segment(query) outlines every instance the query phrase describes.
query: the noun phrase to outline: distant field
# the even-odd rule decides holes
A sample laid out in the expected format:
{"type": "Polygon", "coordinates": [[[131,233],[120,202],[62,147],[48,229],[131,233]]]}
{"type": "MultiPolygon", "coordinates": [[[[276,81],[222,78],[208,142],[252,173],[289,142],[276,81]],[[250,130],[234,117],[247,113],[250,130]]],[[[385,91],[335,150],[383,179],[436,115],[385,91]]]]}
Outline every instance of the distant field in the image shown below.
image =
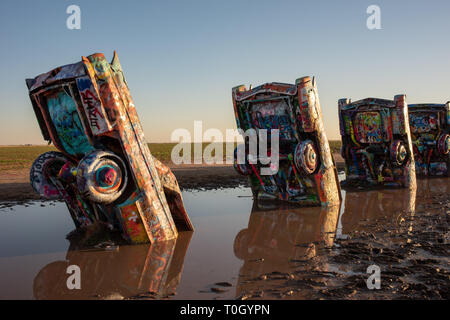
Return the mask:
{"type": "Polygon", "coordinates": [[[4,170],[17,169],[27,168],[31,166],[32,162],[41,154],[48,151],[57,150],[52,146],[2,146],[0,149],[0,171],[4,170]]]}
{"type": "MultiPolygon", "coordinates": [[[[0,146],[0,172],[6,170],[14,170],[26,168],[29,168],[34,160],[41,154],[48,151],[54,151],[57,149],[52,146],[0,146]]],[[[163,162],[171,164],[171,152],[176,143],[149,143],[149,148],[154,156],[163,162]]],[[[329,141],[332,152],[339,152],[341,145],[341,141],[329,141]]],[[[191,144],[191,155],[193,160],[194,154],[194,144],[191,144]]],[[[223,142],[223,148],[224,160],[225,158],[226,144],[223,142]]],[[[209,143],[203,143],[202,149],[209,145],[209,143]]]]}
{"type": "Polygon", "coordinates": [[[329,142],[330,148],[332,153],[340,153],[340,151],[342,144],[340,140],[329,140],[329,142]]]}

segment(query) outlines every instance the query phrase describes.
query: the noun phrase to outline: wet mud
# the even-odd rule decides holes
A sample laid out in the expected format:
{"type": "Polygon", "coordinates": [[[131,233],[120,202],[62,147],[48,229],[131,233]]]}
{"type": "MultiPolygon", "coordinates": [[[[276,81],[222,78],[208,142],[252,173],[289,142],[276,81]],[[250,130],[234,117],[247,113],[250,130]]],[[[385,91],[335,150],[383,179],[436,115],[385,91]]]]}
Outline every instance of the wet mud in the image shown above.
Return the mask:
{"type": "MultiPolygon", "coordinates": [[[[321,230],[313,236],[302,233],[301,238],[291,242],[283,251],[287,253],[283,259],[269,254],[268,238],[253,246],[261,246],[261,254],[246,258],[240,274],[240,288],[237,299],[415,299],[449,299],[450,272],[449,247],[449,226],[450,200],[448,194],[450,187],[448,179],[418,180],[418,189],[410,191],[398,189],[361,192],[347,192],[343,209],[335,232],[322,222],[320,228],[312,226],[314,221],[310,221],[311,229],[321,230]],[[368,273],[367,268],[372,265],[380,267],[380,288],[369,289],[367,282],[372,273],[368,273]]],[[[335,213],[329,211],[325,215],[330,219],[335,213]]],[[[283,235],[275,239],[279,241],[287,236],[283,235]]],[[[278,216],[284,213],[278,212],[278,216]]]]}

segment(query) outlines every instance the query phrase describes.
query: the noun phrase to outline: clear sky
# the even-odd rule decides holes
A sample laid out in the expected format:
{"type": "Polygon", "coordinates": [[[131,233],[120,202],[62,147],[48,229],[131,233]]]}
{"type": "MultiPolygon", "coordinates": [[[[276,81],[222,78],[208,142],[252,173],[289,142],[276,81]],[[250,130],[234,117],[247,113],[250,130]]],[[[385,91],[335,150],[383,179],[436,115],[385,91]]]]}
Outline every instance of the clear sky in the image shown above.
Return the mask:
{"type": "Polygon", "coordinates": [[[101,51],[111,60],[114,48],[118,52],[128,83],[149,142],[168,142],[173,129],[185,128],[193,132],[193,120],[203,120],[203,129],[218,128],[225,134],[225,128],[236,128],[231,99],[231,87],[242,84],[255,86],[266,82],[294,82],[296,78],[307,75],[316,76],[325,124],[329,139],[338,139],[337,99],[347,96],[355,100],[370,96],[392,99],[395,94],[406,93],[409,103],[432,102],[441,103],[450,100],[450,1],[245,1],[199,1],[195,0],[173,1],[79,1],[45,1],[1,0],[0,5],[0,144],[44,143],[27,94],[25,78],[34,77],[55,67],[80,61],[81,56],[101,51]],[[81,7],[81,30],[69,30],[66,26],[66,9],[71,3],[81,7]],[[366,27],[367,7],[375,3],[381,7],[381,30],[370,30],[366,27]]]}

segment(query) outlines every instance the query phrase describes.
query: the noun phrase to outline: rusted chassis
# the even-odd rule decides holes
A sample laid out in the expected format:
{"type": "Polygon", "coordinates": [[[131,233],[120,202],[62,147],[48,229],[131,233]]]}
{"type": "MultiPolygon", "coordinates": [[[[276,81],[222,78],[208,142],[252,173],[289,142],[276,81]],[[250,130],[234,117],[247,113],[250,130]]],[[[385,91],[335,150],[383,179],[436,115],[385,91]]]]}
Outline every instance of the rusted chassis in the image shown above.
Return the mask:
{"type": "MultiPolygon", "coordinates": [[[[294,203],[303,206],[334,206],[340,203],[341,197],[336,168],[322,122],[322,114],[315,82],[309,77],[304,77],[296,80],[296,84],[267,83],[252,89],[247,90],[244,85],[232,88],[232,97],[237,127],[245,132],[250,129],[257,131],[261,129],[278,129],[280,133],[279,171],[272,175],[261,176],[258,171],[264,166],[258,161],[255,165],[251,164],[248,158],[248,150],[246,146],[246,161],[245,165],[239,165],[235,155],[235,168],[239,173],[248,175],[254,197],[259,200],[278,200],[294,203]],[[284,101],[282,105],[270,105],[275,101],[284,101]],[[306,157],[310,155],[308,165],[306,157]]],[[[271,146],[267,149],[272,153],[271,146]]]]}
{"type": "Polygon", "coordinates": [[[416,184],[415,169],[407,107],[405,95],[396,95],[393,100],[389,100],[374,98],[368,98],[353,102],[349,99],[342,99],[338,101],[340,128],[340,132],[342,139],[342,145],[341,154],[345,161],[346,180],[341,183],[343,187],[365,187],[386,186],[413,188],[416,184]]]}
{"type": "MultiPolygon", "coordinates": [[[[82,58],[81,62],[60,67],[32,79],[26,79],[30,97],[44,139],[54,144],[68,160],[67,171],[76,176],[76,183],[70,178],[57,180],[61,195],[66,202],[77,226],[94,222],[103,219],[119,228],[131,243],[143,243],[174,239],[178,234],[177,227],[186,230],[193,230],[192,225],[184,208],[180,190],[176,179],[170,169],[152,156],[144,137],[143,131],[116,52],[111,63],[107,62],[103,54],[98,53],[82,58]],[[123,162],[121,178],[126,181],[123,192],[119,198],[110,203],[95,203],[97,187],[89,188],[86,170],[95,160],[89,159],[89,155],[99,151],[117,156],[116,162],[123,162]],[[70,109],[62,104],[50,109],[48,97],[54,96],[56,91],[68,96],[75,102],[76,109],[73,116],[65,111],[70,109]],[[71,134],[64,135],[60,127],[56,127],[55,116],[71,134]],[[91,198],[85,198],[82,190],[91,192],[91,198]],[[80,119],[79,123],[67,123],[67,119],[80,119]]],[[[59,178],[65,175],[60,172],[59,178]]]]}

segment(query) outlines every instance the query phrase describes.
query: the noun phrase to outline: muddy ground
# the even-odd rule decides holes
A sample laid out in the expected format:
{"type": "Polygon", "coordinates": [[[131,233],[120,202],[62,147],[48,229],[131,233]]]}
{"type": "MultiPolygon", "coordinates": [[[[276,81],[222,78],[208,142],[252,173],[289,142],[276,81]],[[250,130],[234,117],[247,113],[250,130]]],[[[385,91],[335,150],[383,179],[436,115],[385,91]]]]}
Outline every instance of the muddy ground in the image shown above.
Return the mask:
{"type": "MultiPolygon", "coordinates": [[[[281,270],[277,270],[254,277],[248,277],[245,273],[240,275],[241,291],[238,299],[371,299],[379,300],[394,299],[450,299],[450,261],[449,257],[450,241],[449,225],[450,219],[450,198],[447,193],[435,194],[425,194],[418,188],[415,211],[400,213],[401,219],[394,221],[388,215],[374,220],[361,220],[357,228],[344,238],[336,237],[331,245],[320,242],[298,245],[306,248],[304,257],[290,261],[290,265],[281,270]],[[380,269],[380,288],[369,289],[367,283],[369,275],[367,268],[372,265],[377,265],[380,269]]],[[[260,264],[265,262],[255,258],[251,263],[260,264]]],[[[258,269],[256,265],[251,269],[258,269]]]]}

